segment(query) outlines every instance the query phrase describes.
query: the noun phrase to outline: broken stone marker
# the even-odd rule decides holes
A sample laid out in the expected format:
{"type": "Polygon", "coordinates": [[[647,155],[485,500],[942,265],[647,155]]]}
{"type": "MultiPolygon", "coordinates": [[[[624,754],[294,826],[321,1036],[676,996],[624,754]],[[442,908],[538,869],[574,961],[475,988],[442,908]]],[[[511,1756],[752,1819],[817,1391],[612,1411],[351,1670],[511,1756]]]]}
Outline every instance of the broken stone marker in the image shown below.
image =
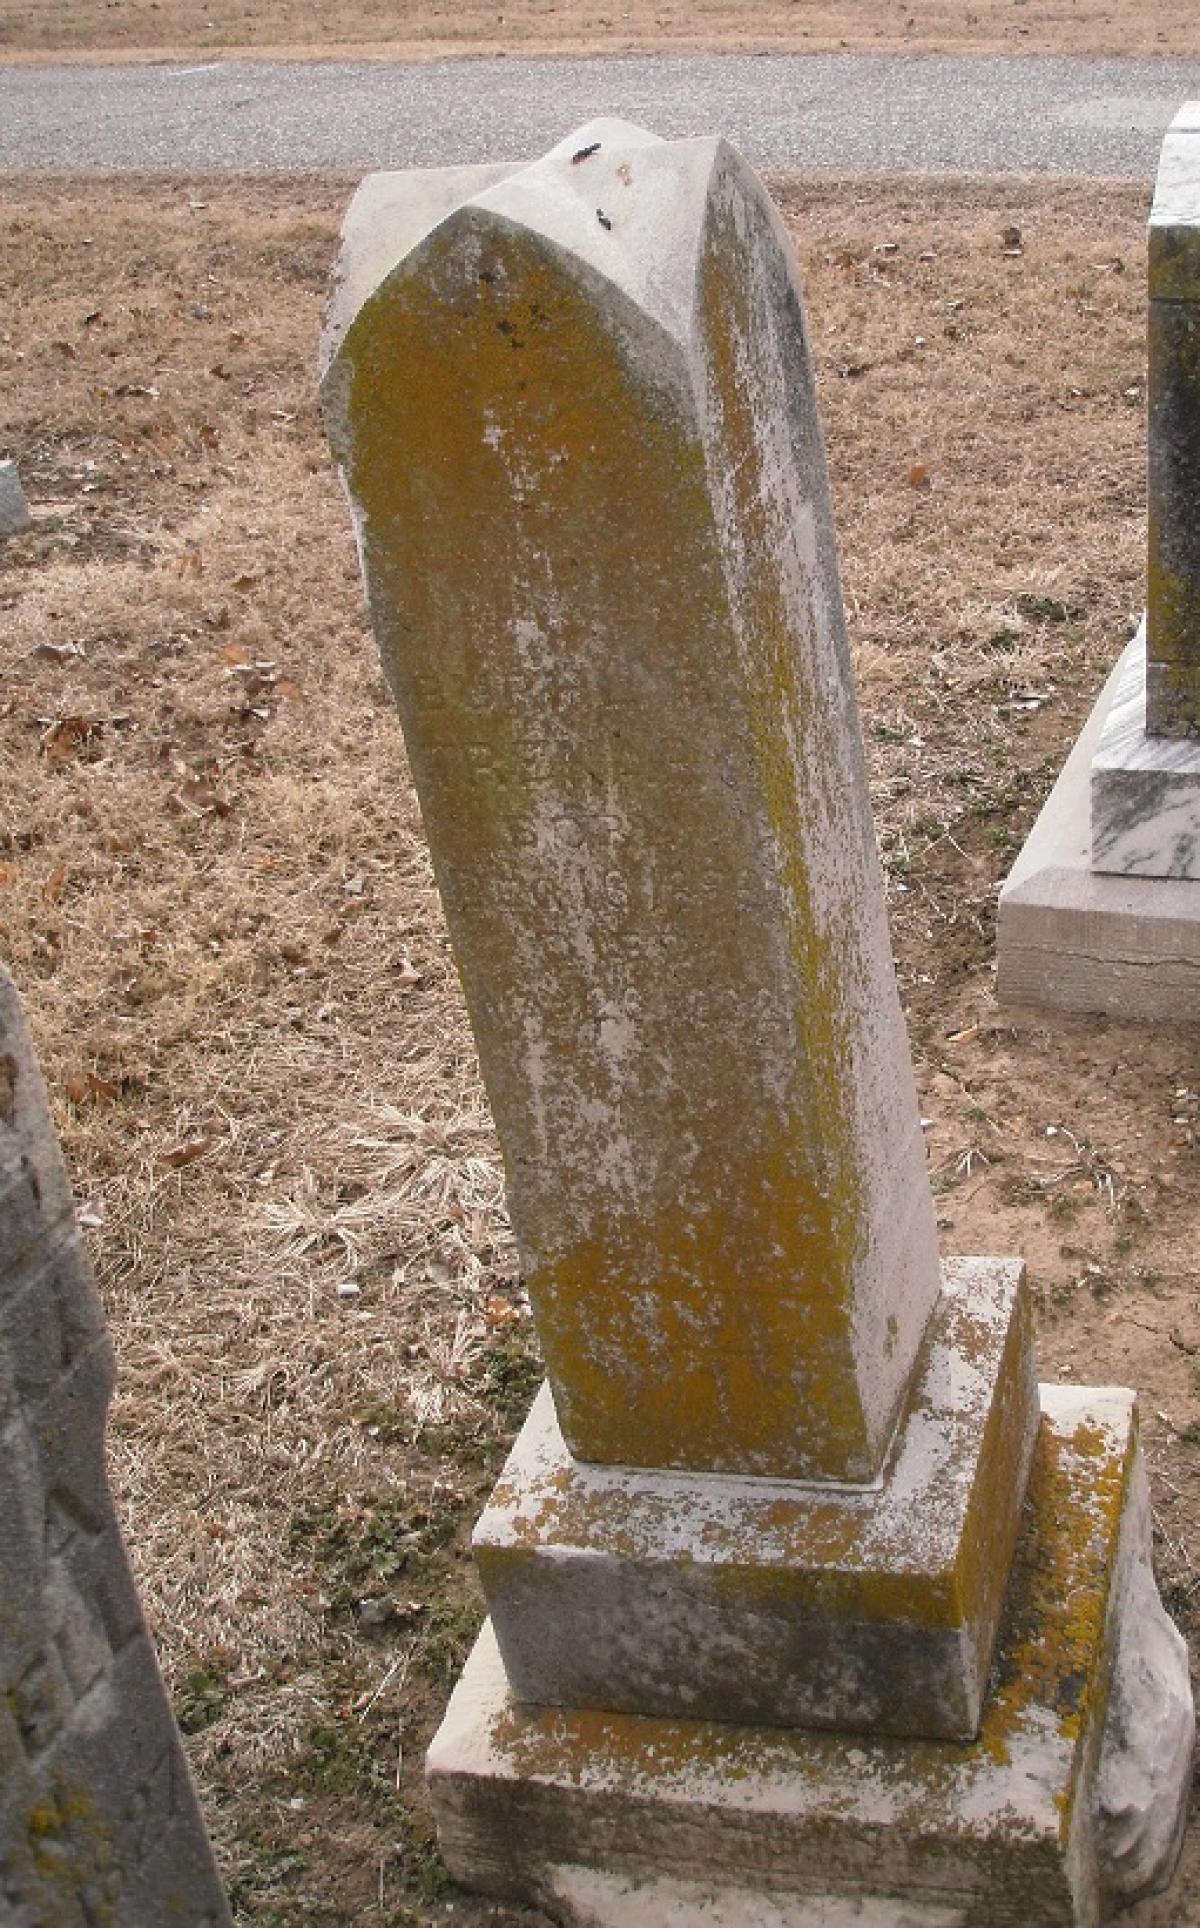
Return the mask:
{"type": "Polygon", "coordinates": [[[351,206],[325,350],[324,409],[353,510],[374,627],[398,706],[505,1160],[511,1210],[549,1375],[476,1532],[476,1557],[491,1614],[428,1759],[447,1864],[465,1885],[535,1902],[566,1923],[799,1922],[862,1903],[873,1922],[1096,1921],[1103,1897],[1160,1884],[1176,1850],[1192,1720],[1181,1644],[1152,1592],[1132,1394],[1035,1388],[1023,1267],[1004,1258],[939,1261],[912,1070],[893,972],[847,648],[823,452],[798,288],[783,228],[753,174],[721,141],[664,142],[616,121],[594,122],[535,164],[373,176],[351,206]]]}
{"type": "Polygon", "coordinates": [[[8,1928],[224,1928],[230,1919],[123,1547],[104,1470],[104,1427],[113,1379],[111,1352],[38,1071],[15,990],[0,970],[0,1921],[8,1928]]]}
{"type": "Polygon", "coordinates": [[[31,517],[21,483],[16,461],[3,459],[0,463],[0,540],[23,533],[31,527],[31,517]]]}
{"type": "Polygon", "coordinates": [[[1194,1021],[1200,1013],[1200,104],[1189,104],[1178,113],[1164,141],[1150,222],[1148,375],[1149,519],[1146,617],[1137,635],[1124,651],[1000,895],[997,994],[1003,999],[1144,1019],[1194,1021]]]}

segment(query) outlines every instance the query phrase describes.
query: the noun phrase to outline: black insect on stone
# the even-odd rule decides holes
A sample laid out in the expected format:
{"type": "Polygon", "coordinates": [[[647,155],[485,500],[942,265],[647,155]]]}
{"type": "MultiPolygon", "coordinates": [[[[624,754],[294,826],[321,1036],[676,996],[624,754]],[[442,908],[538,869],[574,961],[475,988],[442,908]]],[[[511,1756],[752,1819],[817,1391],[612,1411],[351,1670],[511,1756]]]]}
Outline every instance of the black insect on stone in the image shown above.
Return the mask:
{"type": "Polygon", "coordinates": [[[611,231],[612,225],[611,219],[606,215],[602,209],[597,209],[596,212],[598,221],[605,230],[611,231]]]}
{"type": "Polygon", "coordinates": [[[597,141],[578,150],[571,156],[571,165],[577,165],[591,157],[600,149],[601,143],[597,141]]]}

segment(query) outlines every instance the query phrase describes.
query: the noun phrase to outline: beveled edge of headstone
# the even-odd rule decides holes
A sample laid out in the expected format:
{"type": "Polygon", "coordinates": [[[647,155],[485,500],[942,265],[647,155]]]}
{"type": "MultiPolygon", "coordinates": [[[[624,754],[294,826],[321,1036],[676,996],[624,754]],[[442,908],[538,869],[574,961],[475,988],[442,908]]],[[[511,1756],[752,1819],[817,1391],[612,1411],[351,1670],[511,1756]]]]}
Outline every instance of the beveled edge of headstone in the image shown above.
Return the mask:
{"type": "Polygon", "coordinates": [[[1148,283],[1151,300],[1200,301],[1200,101],[1189,101],[1180,108],[1165,136],[1159,158],[1149,226],[1148,283]]]}
{"type": "Polygon", "coordinates": [[[416,246],[454,211],[521,166],[518,162],[376,172],[362,179],[343,218],[340,251],[328,299],[319,354],[319,374],[324,375],[363,304],[416,246]]]}
{"type": "Polygon", "coordinates": [[[12,977],[0,963],[0,1122],[13,1131],[21,1156],[35,1177],[40,1207],[49,1228],[72,1223],[74,1211],[73,1195],[62,1154],[53,1132],[47,1091],[31,1040],[23,1004],[12,977]],[[8,1050],[3,1047],[6,1037],[13,1042],[8,1050]]]}
{"type": "Polygon", "coordinates": [[[910,1405],[881,1480],[860,1489],[735,1476],[654,1472],[579,1462],[564,1447],[548,1386],[543,1388],[472,1536],[476,1563],[514,1693],[527,1702],[684,1717],[702,1708],[710,1718],[969,1739],[977,1732],[982,1695],[1018,1531],[1037,1421],[1032,1323],[1023,1265],[1019,1260],[950,1259],[910,1405]]]}

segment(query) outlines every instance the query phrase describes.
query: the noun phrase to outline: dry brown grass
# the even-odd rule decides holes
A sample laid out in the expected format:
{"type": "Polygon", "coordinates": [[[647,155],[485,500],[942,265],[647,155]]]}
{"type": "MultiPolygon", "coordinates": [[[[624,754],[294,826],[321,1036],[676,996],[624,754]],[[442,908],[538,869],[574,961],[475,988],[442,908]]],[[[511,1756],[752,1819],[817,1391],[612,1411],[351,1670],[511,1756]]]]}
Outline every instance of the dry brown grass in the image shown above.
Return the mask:
{"type": "MultiPolygon", "coordinates": [[[[319,304],[346,184],[9,181],[0,188],[9,300],[0,320],[1,452],[17,455],[39,515],[38,531],[0,551],[0,946],[26,997],[87,1219],[121,1366],[111,1451],[136,1563],[240,1914],[263,1923],[440,1920],[419,1756],[476,1613],[465,1538],[531,1380],[530,1337],[504,1217],[497,1159],[390,704],[365,630],[349,528],[313,410],[319,304]]],[[[1192,1493],[1200,1419],[1194,1243],[1200,1038],[996,1011],[989,976],[995,887],[1139,606],[1142,558],[1143,201],[1133,192],[988,187],[835,189],[778,181],[808,293],[902,984],[910,1012],[947,1250],[1024,1251],[1033,1269],[1046,1373],[1132,1381],[1144,1390],[1164,1582],[1183,1625],[1200,1627],[1192,1493]]],[[[1200,1920],[1194,1856],[1181,1891],[1147,1923],[1200,1920]]]]}
{"type": "Polygon", "coordinates": [[[1192,9],[1153,0],[909,0],[757,0],[752,8],[737,0],[566,0],[491,0],[356,0],[316,7],[293,0],[95,0],[7,0],[0,17],[0,58],[161,56],[190,50],[325,57],[336,54],[410,59],[498,52],[527,55],[584,53],[811,51],[1150,54],[1185,56],[1200,53],[1200,19],[1192,9]]]}

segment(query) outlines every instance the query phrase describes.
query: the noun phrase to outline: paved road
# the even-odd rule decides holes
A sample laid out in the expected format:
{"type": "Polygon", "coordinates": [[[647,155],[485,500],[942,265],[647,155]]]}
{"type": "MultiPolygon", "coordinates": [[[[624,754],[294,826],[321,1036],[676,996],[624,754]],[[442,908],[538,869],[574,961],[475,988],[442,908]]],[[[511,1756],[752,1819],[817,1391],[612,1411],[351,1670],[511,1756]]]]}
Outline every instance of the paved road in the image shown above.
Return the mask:
{"type": "Polygon", "coordinates": [[[797,56],[677,56],[558,60],[485,59],[424,64],[204,62],[130,67],[0,68],[0,168],[295,170],[523,158],[541,151],[572,126],[600,111],[621,113],[671,137],[722,130],[758,165],[788,164],[841,171],[1020,172],[1081,178],[1152,178],[1162,131],[1180,101],[1200,93],[1200,61],[801,55],[797,56]]]}

